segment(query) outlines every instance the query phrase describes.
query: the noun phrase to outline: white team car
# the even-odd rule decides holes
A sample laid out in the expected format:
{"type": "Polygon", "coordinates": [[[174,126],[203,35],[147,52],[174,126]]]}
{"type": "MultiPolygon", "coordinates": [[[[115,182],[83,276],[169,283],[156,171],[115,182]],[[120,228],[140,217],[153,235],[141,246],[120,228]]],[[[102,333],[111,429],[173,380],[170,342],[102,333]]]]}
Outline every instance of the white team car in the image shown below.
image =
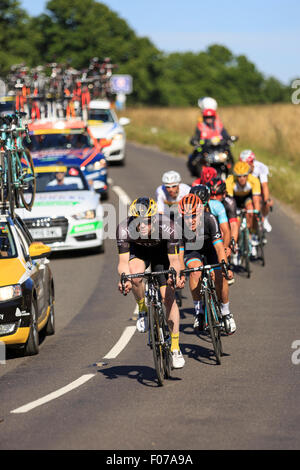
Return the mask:
{"type": "Polygon", "coordinates": [[[94,249],[99,252],[104,251],[103,222],[103,208],[100,202],[99,195],[88,185],[87,181],[79,167],[58,163],[56,164],[35,166],[37,189],[34,204],[31,212],[24,209],[16,209],[18,215],[22,218],[35,241],[40,241],[50,246],[52,251],[59,251],[79,249],[94,249]]]}
{"type": "Polygon", "coordinates": [[[125,159],[126,133],[122,127],[130,123],[129,119],[125,117],[118,118],[109,101],[105,100],[92,100],[89,105],[88,114],[88,127],[93,137],[98,139],[99,143],[104,145],[102,151],[108,162],[117,162],[124,165],[125,159]]]}

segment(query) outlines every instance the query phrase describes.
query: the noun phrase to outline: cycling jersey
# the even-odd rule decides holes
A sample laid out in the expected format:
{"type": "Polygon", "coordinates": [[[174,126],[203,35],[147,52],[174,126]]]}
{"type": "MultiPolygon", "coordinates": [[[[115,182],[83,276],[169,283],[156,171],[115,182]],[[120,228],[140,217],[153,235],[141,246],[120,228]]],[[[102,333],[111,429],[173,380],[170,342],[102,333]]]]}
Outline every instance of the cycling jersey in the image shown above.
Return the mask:
{"type": "Polygon", "coordinates": [[[189,193],[190,189],[190,186],[186,184],[180,182],[179,187],[179,191],[177,196],[175,199],[171,198],[165,186],[163,185],[159,186],[156,190],[156,199],[159,213],[165,213],[175,208],[176,212],[177,210],[177,204],[185,195],[189,193]]]}
{"type": "Polygon", "coordinates": [[[216,219],[214,215],[208,212],[204,212],[202,220],[194,233],[185,225],[183,231],[183,236],[181,246],[184,251],[184,260],[186,265],[188,266],[189,262],[195,259],[201,259],[204,255],[206,263],[214,264],[218,262],[216,252],[214,246],[219,243],[223,242],[221,233],[216,219]]]}
{"type": "Polygon", "coordinates": [[[253,175],[249,173],[245,186],[243,187],[240,185],[234,175],[230,175],[226,180],[226,189],[229,196],[234,197],[247,197],[245,196],[251,197],[251,195],[261,195],[261,187],[259,179],[253,175]]]}
{"type": "Polygon", "coordinates": [[[260,162],[256,160],[254,162],[254,168],[252,172],[252,173],[255,177],[259,178],[261,185],[262,183],[266,183],[268,182],[268,178],[269,170],[267,166],[261,162],[260,162]]]}
{"type": "Polygon", "coordinates": [[[226,223],[228,223],[228,220],[226,212],[224,205],[220,201],[212,199],[210,199],[208,203],[209,208],[211,213],[217,218],[219,224],[226,223]]]}
{"type": "Polygon", "coordinates": [[[163,244],[167,254],[178,254],[179,250],[179,233],[173,220],[163,215],[159,214],[151,218],[151,232],[149,236],[145,237],[141,235],[138,229],[139,219],[135,217],[129,217],[119,224],[117,228],[117,232],[116,236],[118,249],[120,254],[130,252],[131,245],[138,245],[149,248],[156,247],[163,244]]]}

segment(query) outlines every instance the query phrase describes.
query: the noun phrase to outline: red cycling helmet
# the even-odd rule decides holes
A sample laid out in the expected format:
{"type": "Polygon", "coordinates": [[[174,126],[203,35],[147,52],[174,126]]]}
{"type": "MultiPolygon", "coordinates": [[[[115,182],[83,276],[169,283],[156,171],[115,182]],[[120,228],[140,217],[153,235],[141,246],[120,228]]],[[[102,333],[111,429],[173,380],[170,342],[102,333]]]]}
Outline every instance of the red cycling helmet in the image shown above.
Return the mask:
{"type": "Polygon", "coordinates": [[[178,210],[180,214],[185,215],[194,215],[198,214],[202,211],[203,207],[203,205],[201,200],[197,195],[190,193],[189,193],[180,200],[178,204],[178,210]]]}
{"type": "Polygon", "coordinates": [[[216,116],[216,111],[213,109],[208,109],[210,108],[206,109],[205,109],[202,114],[203,118],[207,117],[211,117],[215,118],[216,116]]]}
{"type": "Polygon", "coordinates": [[[217,177],[217,172],[215,168],[211,167],[203,167],[202,170],[200,177],[200,184],[206,184],[210,182],[213,178],[217,177]]]}

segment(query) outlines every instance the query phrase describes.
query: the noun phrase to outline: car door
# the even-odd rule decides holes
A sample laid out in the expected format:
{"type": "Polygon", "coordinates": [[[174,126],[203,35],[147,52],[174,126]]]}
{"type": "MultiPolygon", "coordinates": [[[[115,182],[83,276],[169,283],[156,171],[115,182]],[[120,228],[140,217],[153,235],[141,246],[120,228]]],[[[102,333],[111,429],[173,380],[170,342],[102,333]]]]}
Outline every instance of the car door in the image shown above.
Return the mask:
{"type": "Polygon", "coordinates": [[[22,229],[20,223],[16,222],[15,225],[16,230],[21,247],[24,257],[26,263],[28,268],[31,272],[31,278],[34,283],[37,295],[38,316],[40,321],[46,313],[47,303],[47,293],[45,289],[45,275],[46,267],[43,262],[43,259],[31,260],[29,253],[29,247],[31,243],[27,236],[22,229]]]}

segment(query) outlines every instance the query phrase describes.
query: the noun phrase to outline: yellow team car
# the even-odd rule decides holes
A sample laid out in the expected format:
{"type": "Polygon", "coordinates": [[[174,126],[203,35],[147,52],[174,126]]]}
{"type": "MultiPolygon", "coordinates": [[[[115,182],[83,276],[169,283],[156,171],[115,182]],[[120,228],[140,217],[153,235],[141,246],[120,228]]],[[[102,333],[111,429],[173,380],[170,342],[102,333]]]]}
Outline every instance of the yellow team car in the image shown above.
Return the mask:
{"type": "Polygon", "coordinates": [[[39,332],[43,329],[48,336],[55,333],[54,308],[54,286],[52,274],[47,257],[50,253],[50,248],[41,242],[33,242],[31,235],[22,220],[17,216],[14,220],[8,215],[0,215],[0,341],[7,346],[20,346],[24,355],[34,355],[39,353],[39,332]]]}

